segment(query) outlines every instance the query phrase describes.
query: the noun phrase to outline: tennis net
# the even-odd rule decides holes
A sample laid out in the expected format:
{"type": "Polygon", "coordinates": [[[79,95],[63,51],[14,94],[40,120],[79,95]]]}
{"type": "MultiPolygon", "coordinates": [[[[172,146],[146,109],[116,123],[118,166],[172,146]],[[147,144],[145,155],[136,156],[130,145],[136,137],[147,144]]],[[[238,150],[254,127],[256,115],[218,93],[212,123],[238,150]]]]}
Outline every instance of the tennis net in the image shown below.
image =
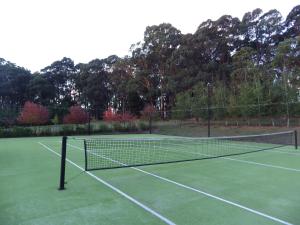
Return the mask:
{"type": "Polygon", "coordinates": [[[90,170],[109,169],[114,168],[140,166],[158,164],[170,163],[222,157],[261,151],[282,147],[288,145],[293,145],[297,148],[297,135],[296,131],[287,131],[287,132],[253,135],[226,137],[200,138],[175,137],[141,138],[94,138],[84,139],[85,161],[85,169],[90,170]]]}

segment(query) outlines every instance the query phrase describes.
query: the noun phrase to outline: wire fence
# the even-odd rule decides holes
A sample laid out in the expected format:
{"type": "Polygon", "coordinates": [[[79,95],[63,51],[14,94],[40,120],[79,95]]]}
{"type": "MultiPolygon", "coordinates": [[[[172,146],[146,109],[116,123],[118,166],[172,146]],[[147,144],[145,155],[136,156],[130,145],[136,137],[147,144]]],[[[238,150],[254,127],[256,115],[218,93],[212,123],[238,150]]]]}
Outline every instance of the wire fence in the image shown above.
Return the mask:
{"type": "MultiPolygon", "coordinates": [[[[182,109],[174,107],[170,110],[162,110],[156,109],[153,111],[145,113],[143,112],[121,121],[102,121],[90,115],[87,123],[79,124],[63,124],[60,121],[54,120],[56,109],[50,109],[54,112],[46,125],[40,125],[36,126],[30,125],[25,126],[18,123],[17,119],[20,114],[21,108],[15,107],[0,107],[0,137],[15,136],[39,136],[80,134],[84,135],[100,133],[102,134],[113,133],[152,133],[172,135],[191,136],[209,136],[212,132],[212,136],[221,135],[226,135],[229,129],[239,129],[238,135],[247,131],[252,133],[254,129],[270,131],[270,129],[286,129],[300,126],[300,102],[290,102],[288,103],[269,103],[259,104],[230,106],[228,107],[211,105],[211,107],[193,107],[182,109]]],[[[63,108],[58,111],[67,110],[63,108]]]]}

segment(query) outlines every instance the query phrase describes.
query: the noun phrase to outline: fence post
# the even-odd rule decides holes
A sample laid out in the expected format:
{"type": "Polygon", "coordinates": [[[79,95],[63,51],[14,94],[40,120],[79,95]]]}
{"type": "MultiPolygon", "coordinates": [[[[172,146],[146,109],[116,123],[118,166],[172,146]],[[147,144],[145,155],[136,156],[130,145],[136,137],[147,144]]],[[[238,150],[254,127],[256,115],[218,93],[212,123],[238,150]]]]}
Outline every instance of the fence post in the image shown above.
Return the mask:
{"type": "Polygon", "coordinates": [[[208,117],[207,126],[208,124],[207,129],[207,136],[209,137],[212,135],[210,134],[211,132],[210,122],[211,118],[211,108],[210,110],[211,104],[211,95],[210,91],[211,87],[211,85],[208,81],[207,86],[207,109],[208,117]]]}
{"type": "Polygon", "coordinates": [[[295,143],[295,149],[298,149],[298,141],[297,134],[297,130],[294,131],[294,137],[295,141],[294,145],[295,143]]]}
{"type": "Polygon", "coordinates": [[[149,134],[152,134],[152,116],[150,113],[149,122],[149,134]]]}
{"type": "Polygon", "coordinates": [[[91,135],[91,118],[90,109],[88,112],[88,135],[91,135]]]}

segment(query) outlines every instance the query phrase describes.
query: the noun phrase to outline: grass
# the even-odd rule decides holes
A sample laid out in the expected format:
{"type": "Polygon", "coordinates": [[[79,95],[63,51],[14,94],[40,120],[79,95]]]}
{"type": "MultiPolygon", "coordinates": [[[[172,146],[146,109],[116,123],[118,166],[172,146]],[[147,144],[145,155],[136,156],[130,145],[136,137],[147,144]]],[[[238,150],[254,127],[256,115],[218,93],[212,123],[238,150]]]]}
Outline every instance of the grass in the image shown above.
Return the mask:
{"type": "MultiPolygon", "coordinates": [[[[267,151],[232,157],[228,159],[223,158],[171,164],[139,167],[142,171],[129,168],[93,171],[93,175],[103,180],[176,224],[250,224],[296,224],[300,224],[299,204],[300,200],[300,153],[291,147],[285,147],[272,151],[267,151]],[[237,206],[246,207],[269,216],[263,216],[237,206]]],[[[165,224],[162,220],[139,206],[71,164],[67,162],[66,175],[66,190],[58,192],[60,158],[38,143],[43,144],[59,154],[61,148],[60,137],[41,137],[39,138],[20,138],[0,139],[0,223],[9,225],[18,224],[81,224],[165,224]]],[[[84,166],[84,153],[78,149],[82,147],[82,142],[71,141],[77,148],[68,147],[67,156],[71,161],[82,167],[84,166]]],[[[142,137],[146,135],[112,135],[109,137],[142,137]]],[[[160,135],[151,135],[156,138],[160,135]]]]}

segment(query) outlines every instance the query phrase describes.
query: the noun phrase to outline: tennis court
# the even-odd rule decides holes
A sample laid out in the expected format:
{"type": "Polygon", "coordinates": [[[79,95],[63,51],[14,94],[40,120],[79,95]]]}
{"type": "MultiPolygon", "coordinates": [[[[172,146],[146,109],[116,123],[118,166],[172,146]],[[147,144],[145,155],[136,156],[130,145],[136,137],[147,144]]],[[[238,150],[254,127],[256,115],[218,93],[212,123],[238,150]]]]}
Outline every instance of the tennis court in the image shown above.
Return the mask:
{"type": "Polygon", "coordinates": [[[58,191],[60,173],[62,137],[0,139],[0,174],[1,178],[0,193],[0,224],[209,224],[300,224],[300,151],[293,146],[292,134],[274,136],[270,139],[263,138],[259,141],[247,138],[242,143],[240,139],[223,139],[219,141],[205,141],[197,139],[181,139],[176,136],[144,135],[114,135],[68,138],[67,143],[66,182],[64,191],[58,191]],[[220,154],[228,156],[219,158],[220,154]],[[211,159],[199,160],[205,158],[211,159]],[[170,163],[176,161],[182,162],[170,163]]]}

